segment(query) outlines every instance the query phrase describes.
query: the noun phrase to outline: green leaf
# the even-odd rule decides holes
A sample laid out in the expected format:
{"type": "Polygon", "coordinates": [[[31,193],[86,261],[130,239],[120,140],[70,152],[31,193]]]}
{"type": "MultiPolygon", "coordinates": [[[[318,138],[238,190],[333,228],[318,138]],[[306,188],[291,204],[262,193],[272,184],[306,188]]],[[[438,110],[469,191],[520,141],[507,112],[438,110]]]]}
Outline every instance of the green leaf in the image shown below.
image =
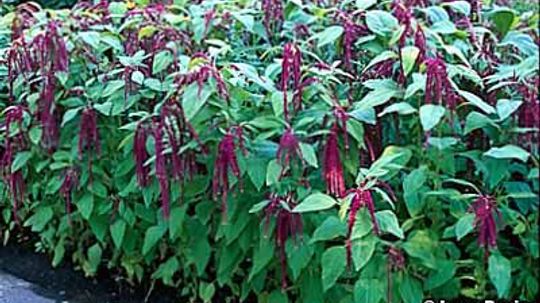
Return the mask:
{"type": "Polygon", "coordinates": [[[523,102],[521,101],[515,101],[504,99],[502,99],[497,101],[496,107],[497,113],[500,119],[503,120],[507,119],[509,117],[520,107],[523,102]]]}
{"type": "Polygon", "coordinates": [[[318,40],[317,47],[320,48],[335,41],[340,38],[344,31],[344,30],[342,26],[330,26],[321,32],[314,35],[313,38],[318,40]]]}
{"type": "Polygon", "coordinates": [[[162,226],[152,226],[146,230],[144,241],[142,249],[142,254],[145,255],[151,250],[164,235],[166,231],[166,228],[162,226]]]}
{"type": "Polygon", "coordinates": [[[253,184],[259,192],[264,185],[266,174],[267,160],[260,157],[251,157],[247,159],[248,165],[247,172],[253,184]]]}
{"type": "Polygon", "coordinates": [[[279,183],[279,178],[281,174],[282,168],[277,161],[276,159],[269,161],[266,172],[266,183],[268,186],[279,183]]]}
{"type": "Polygon", "coordinates": [[[510,288],[511,282],[511,265],[510,261],[500,254],[496,253],[490,256],[488,260],[488,274],[491,281],[495,287],[499,298],[503,298],[508,296],[510,288]]]}
{"type": "Polygon", "coordinates": [[[80,211],[81,215],[84,219],[89,220],[92,214],[92,213],[94,206],[94,199],[92,194],[87,192],[76,202],[77,207],[80,211]]]}
{"type": "Polygon", "coordinates": [[[396,216],[392,211],[388,210],[384,210],[375,213],[375,216],[380,227],[381,231],[388,232],[404,240],[404,233],[399,224],[398,220],[396,216]]]}
{"type": "Polygon", "coordinates": [[[42,128],[37,126],[35,126],[31,128],[29,132],[29,138],[32,143],[36,145],[38,145],[40,142],[42,135],[42,128]]]}
{"type": "Polygon", "coordinates": [[[180,235],[183,228],[184,221],[186,214],[186,208],[187,207],[184,206],[180,207],[175,207],[171,209],[169,221],[169,235],[171,240],[175,240],[180,235]]]}
{"type": "Polygon", "coordinates": [[[416,303],[421,302],[424,297],[422,285],[419,281],[408,274],[405,274],[399,285],[399,292],[402,298],[405,303],[416,303]]]}
{"type": "Polygon", "coordinates": [[[102,97],[105,98],[110,96],[121,89],[125,86],[125,81],[123,80],[110,80],[112,81],[108,81],[106,86],[104,90],[103,89],[102,97]]]}
{"type": "Polygon", "coordinates": [[[139,71],[134,71],[131,75],[131,81],[139,85],[143,85],[144,81],[145,78],[143,73],[139,71]]]}
{"type": "Polygon", "coordinates": [[[120,249],[122,246],[122,244],[126,229],[126,225],[125,221],[121,220],[117,220],[114,224],[110,226],[111,237],[112,237],[113,242],[117,249],[120,249]]]}
{"type": "Polygon", "coordinates": [[[24,224],[25,227],[31,226],[31,230],[34,232],[42,232],[48,222],[53,218],[53,211],[51,207],[49,206],[45,206],[47,207],[40,207],[36,209],[36,211],[24,224]]]}
{"type": "Polygon", "coordinates": [[[59,241],[56,245],[54,251],[54,256],[52,261],[52,265],[53,267],[57,267],[60,264],[64,257],[65,252],[64,241],[59,241]]]}
{"type": "Polygon", "coordinates": [[[524,162],[528,162],[527,161],[529,157],[529,153],[525,150],[520,147],[513,145],[509,144],[501,147],[493,147],[483,154],[486,156],[498,159],[516,159],[524,162]]]}
{"type": "Polygon", "coordinates": [[[417,59],[419,52],[420,52],[418,48],[414,46],[405,46],[401,51],[402,62],[405,75],[409,75],[409,74],[412,70],[413,69],[417,59]]]}
{"type": "Polygon", "coordinates": [[[346,252],[344,246],[335,246],[328,249],[323,253],[321,262],[322,266],[322,279],[323,291],[327,291],[329,289],[335,284],[337,280],[345,270],[346,266],[346,252]]]}
{"type": "Polygon", "coordinates": [[[68,122],[75,118],[80,110],[82,109],[80,108],[76,108],[74,109],[70,109],[65,112],[61,123],[61,126],[63,126],[68,122]]]}
{"type": "Polygon", "coordinates": [[[151,278],[154,279],[161,279],[165,285],[172,286],[174,286],[173,277],[175,273],[179,270],[179,263],[177,258],[175,257],[170,257],[166,262],[162,263],[152,275],[151,278]]]}
{"type": "Polygon", "coordinates": [[[270,200],[265,200],[263,201],[258,203],[254,205],[250,208],[249,213],[254,213],[258,212],[266,207],[270,202],[270,200]]]}
{"type": "Polygon", "coordinates": [[[473,231],[474,227],[473,221],[474,222],[475,215],[471,213],[467,213],[458,220],[455,227],[455,231],[458,241],[460,240],[472,231],[473,231]]]}
{"type": "Polygon", "coordinates": [[[477,129],[479,129],[487,126],[490,125],[496,128],[500,127],[492,120],[488,117],[480,113],[476,112],[472,112],[468,114],[466,119],[464,133],[465,135],[477,129]]]}
{"type": "Polygon", "coordinates": [[[300,143],[300,148],[302,156],[303,159],[311,166],[315,168],[318,168],[318,164],[317,157],[315,151],[315,150],[312,145],[304,143],[300,143]]]}
{"type": "Polygon", "coordinates": [[[381,36],[385,36],[390,37],[399,27],[399,23],[397,19],[390,13],[385,11],[377,10],[371,10],[366,13],[366,23],[370,31],[376,34],[381,36]]]}
{"type": "Polygon", "coordinates": [[[25,151],[17,153],[11,165],[11,171],[14,172],[18,171],[20,169],[25,166],[29,159],[31,158],[32,154],[30,151],[25,151]]]}
{"type": "Polygon", "coordinates": [[[185,89],[182,99],[182,105],[184,110],[185,116],[190,122],[204,105],[205,105],[213,91],[208,85],[203,86],[199,92],[199,87],[197,83],[193,83],[185,89]]]}
{"type": "Polygon", "coordinates": [[[328,195],[321,193],[313,193],[306,198],[298,205],[293,209],[293,212],[300,213],[314,211],[324,210],[328,209],[332,207],[337,203],[334,198],[328,195]]]}
{"type": "Polygon", "coordinates": [[[397,113],[401,115],[406,115],[411,114],[417,112],[417,110],[408,103],[406,102],[397,102],[399,103],[394,103],[386,107],[382,112],[378,114],[378,117],[381,117],[387,114],[392,113],[397,113]]]}
{"type": "Polygon", "coordinates": [[[371,259],[375,251],[377,240],[377,238],[373,236],[369,236],[364,238],[356,240],[353,240],[352,245],[352,258],[355,266],[355,270],[358,271],[362,269],[371,259]]]}
{"type": "Polygon", "coordinates": [[[406,206],[409,213],[411,217],[415,217],[421,212],[424,205],[423,200],[418,191],[423,186],[427,179],[426,168],[427,167],[423,166],[414,170],[410,174],[406,176],[403,182],[403,194],[406,206]]]}
{"type": "Polygon", "coordinates": [[[100,263],[101,263],[102,251],[101,247],[96,243],[88,249],[88,261],[90,266],[89,271],[90,274],[95,274],[100,263]]]}
{"type": "Polygon", "coordinates": [[[443,106],[430,104],[426,104],[421,106],[419,113],[420,113],[420,120],[423,128],[425,132],[429,131],[435,127],[440,121],[443,117],[445,113],[445,109],[443,106]]]}
{"type": "MultiPolygon", "coordinates": [[[[287,241],[286,246],[286,251],[288,260],[287,263],[292,272],[293,279],[296,280],[301,274],[303,269],[309,264],[312,257],[315,251],[314,247],[311,245],[299,245],[293,241],[287,241]]],[[[306,243],[310,243],[309,237],[306,236],[305,239],[306,243]]]]}
{"type": "Polygon", "coordinates": [[[487,15],[492,21],[495,25],[495,28],[499,34],[503,37],[508,33],[512,26],[516,17],[514,11],[508,8],[504,7],[497,7],[487,14],[487,15]]]}
{"type": "Polygon", "coordinates": [[[87,31],[83,32],[79,32],[78,35],[85,43],[89,44],[92,48],[97,49],[99,46],[100,39],[100,35],[98,32],[92,31],[87,31]]]}
{"type": "Polygon", "coordinates": [[[383,283],[378,279],[359,278],[355,284],[354,289],[354,303],[379,303],[383,299],[384,295],[383,283]]]}
{"type": "Polygon", "coordinates": [[[458,93],[470,103],[483,111],[487,114],[495,114],[496,112],[495,108],[494,108],[490,105],[482,100],[481,98],[474,94],[466,91],[460,90],[458,90],[458,93]]]}
{"type": "Polygon", "coordinates": [[[364,85],[372,90],[361,99],[354,107],[354,111],[350,113],[352,116],[354,112],[365,110],[379,106],[388,102],[391,98],[399,96],[400,93],[398,85],[394,81],[387,79],[380,80],[370,80],[363,83],[364,85]]]}
{"type": "Polygon", "coordinates": [[[453,261],[449,260],[439,260],[435,263],[437,264],[436,271],[427,278],[424,282],[424,290],[430,290],[441,286],[450,280],[454,275],[456,270],[456,266],[453,261]]]}
{"type": "Polygon", "coordinates": [[[160,52],[155,55],[153,61],[152,72],[154,75],[159,73],[165,70],[173,61],[173,57],[170,51],[169,50],[165,50],[160,52]]]}
{"type": "Polygon", "coordinates": [[[266,267],[269,262],[273,259],[274,255],[273,250],[274,252],[274,247],[272,242],[266,239],[261,239],[259,245],[254,248],[253,259],[253,266],[249,274],[249,282],[262,270],[266,267]]]}
{"type": "Polygon", "coordinates": [[[346,227],[343,221],[339,220],[337,217],[331,216],[326,219],[314,232],[312,238],[312,242],[329,240],[344,236],[346,235],[346,227]]]}
{"type": "Polygon", "coordinates": [[[215,291],[215,287],[213,283],[208,283],[202,282],[199,286],[199,296],[203,301],[204,302],[211,302],[212,298],[214,297],[215,291]]]}

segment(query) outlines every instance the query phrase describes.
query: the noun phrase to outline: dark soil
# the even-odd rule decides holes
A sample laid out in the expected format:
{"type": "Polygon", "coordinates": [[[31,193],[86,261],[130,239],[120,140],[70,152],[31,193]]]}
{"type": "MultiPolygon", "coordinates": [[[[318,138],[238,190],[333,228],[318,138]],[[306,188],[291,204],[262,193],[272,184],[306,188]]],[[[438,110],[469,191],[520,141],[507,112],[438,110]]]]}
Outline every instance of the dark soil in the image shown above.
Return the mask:
{"type": "MultiPolygon", "coordinates": [[[[72,303],[144,303],[148,292],[148,287],[142,287],[134,288],[115,281],[106,273],[100,273],[96,278],[85,278],[83,273],[73,270],[73,265],[65,261],[58,268],[52,268],[51,261],[47,255],[36,253],[29,242],[13,244],[0,247],[0,270],[19,278],[35,284],[38,288],[32,290],[36,293],[59,302],[68,301],[72,303]]],[[[147,302],[156,303],[167,303],[178,302],[175,289],[160,286],[156,286],[151,293],[147,302]]]]}

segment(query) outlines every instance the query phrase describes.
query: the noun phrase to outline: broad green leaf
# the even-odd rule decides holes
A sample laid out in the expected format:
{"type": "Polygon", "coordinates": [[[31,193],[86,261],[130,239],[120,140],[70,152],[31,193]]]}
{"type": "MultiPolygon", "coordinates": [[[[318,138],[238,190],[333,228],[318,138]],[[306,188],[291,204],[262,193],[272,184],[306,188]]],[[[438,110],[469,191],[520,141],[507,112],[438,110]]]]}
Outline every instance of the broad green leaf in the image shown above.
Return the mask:
{"type": "Polygon", "coordinates": [[[313,234],[312,238],[312,242],[329,240],[344,236],[346,235],[346,227],[343,221],[340,220],[336,217],[330,216],[317,228],[313,234]]]}
{"type": "Polygon", "coordinates": [[[14,172],[18,171],[20,169],[25,166],[28,161],[31,157],[32,156],[32,152],[28,151],[25,151],[17,153],[11,165],[11,171],[14,172]]]}
{"type": "Polygon", "coordinates": [[[182,100],[182,105],[184,110],[185,116],[190,122],[204,105],[205,105],[213,91],[208,85],[206,85],[200,88],[197,83],[193,83],[186,88],[183,95],[182,100]]]}
{"type": "Polygon", "coordinates": [[[117,220],[110,228],[111,235],[113,242],[117,249],[120,249],[122,246],[122,244],[126,229],[126,225],[125,221],[121,220],[117,220]]]}
{"type": "Polygon", "coordinates": [[[300,143],[300,148],[302,156],[303,159],[311,166],[315,168],[318,168],[318,163],[316,154],[315,150],[312,145],[304,143],[300,143]]]}
{"type": "Polygon", "coordinates": [[[65,112],[61,123],[61,126],[63,126],[77,116],[78,112],[82,109],[80,108],[76,108],[74,109],[70,109],[65,112]]]}
{"type": "Polygon", "coordinates": [[[199,286],[199,296],[202,300],[204,302],[211,302],[213,297],[214,297],[215,291],[215,287],[213,283],[208,283],[202,282],[199,286]]]}
{"type": "Polygon", "coordinates": [[[415,303],[422,302],[424,296],[423,292],[422,285],[417,279],[408,274],[404,274],[403,278],[400,282],[399,287],[399,293],[403,299],[404,303],[415,303]]]}
{"type": "Polygon", "coordinates": [[[410,174],[406,176],[403,182],[403,195],[407,209],[411,217],[417,216],[422,210],[424,205],[423,200],[418,191],[423,186],[427,179],[427,168],[423,166],[414,170],[410,174]]]}
{"type": "Polygon", "coordinates": [[[497,101],[496,107],[497,113],[500,119],[503,120],[507,119],[509,117],[520,107],[523,102],[521,101],[514,101],[506,99],[502,99],[497,101]]]}
{"type": "Polygon", "coordinates": [[[25,228],[26,227],[30,226],[32,231],[35,232],[39,232],[43,231],[43,230],[47,224],[53,217],[53,211],[51,207],[49,206],[45,206],[47,207],[41,207],[37,208],[35,212],[24,224],[25,228]]]}
{"type": "Polygon", "coordinates": [[[268,186],[273,184],[277,184],[279,182],[279,178],[281,174],[282,170],[282,168],[277,161],[278,160],[270,160],[267,166],[266,175],[266,183],[268,186]]]}
{"type": "Polygon", "coordinates": [[[266,207],[270,202],[270,200],[265,200],[263,201],[258,203],[252,206],[250,210],[249,209],[249,213],[254,213],[258,212],[266,207]]]}
{"type": "Polygon", "coordinates": [[[64,257],[65,252],[64,241],[59,241],[55,247],[54,252],[53,260],[52,261],[52,265],[53,267],[57,267],[60,264],[64,257]]]}
{"type": "Polygon", "coordinates": [[[174,274],[179,270],[180,265],[177,258],[175,257],[171,257],[165,262],[161,264],[160,265],[154,273],[152,273],[152,279],[161,279],[165,285],[172,286],[174,286],[173,279],[174,274]]]}
{"type": "Polygon", "coordinates": [[[489,125],[496,128],[500,128],[499,127],[493,120],[486,116],[480,113],[476,112],[472,112],[467,115],[465,125],[464,133],[465,135],[477,129],[479,129],[485,127],[489,125]]]}
{"type": "Polygon", "coordinates": [[[474,94],[466,91],[460,90],[458,90],[458,93],[470,103],[483,111],[487,114],[495,114],[496,112],[495,108],[494,108],[490,105],[482,100],[481,98],[474,94]]]}
{"type": "Polygon", "coordinates": [[[366,23],[369,30],[378,35],[390,37],[395,30],[396,32],[399,27],[399,23],[397,19],[390,13],[385,11],[377,10],[371,10],[366,13],[366,23]]]}
{"type": "Polygon", "coordinates": [[[493,147],[483,154],[486,156],[498,159],[516,159],[524,162],[528,162],[527,161],[529,157],[529,153],[525,150],[520,147],[513,145],[509,144],[501,147],[493,147]]]}
{"type": "Polygon", "coordinates": [[[157,74],[165,70],[173,61],[173,56],[169,50],[165,50],[158,53],[154,56],[152,70],[152,74],[157,74]]]}
{"type": "Polygon", "coordinates": [[[102,96],[104,98],[108,97],[112,95],[121,89],[125,86],[125,81],[123,80],[110,80],[112,81],[108,81],[103,91],[102,96]]]}
{"type": "Polygon", "coordinates": [[[314,35],[313,38],[318,40],[317,47],[320,48],[335,41],[340,38],[344,31],[343,27],[341,26],[330,26],[321,32],[314,35]]]}
{"type": "Polygon", "coordinates": [[[434,273],[429,276],[424,282],[424,290],[430,290],[441,286],[448,281],[454,276],[456,270],[456,266],[453,260],[437,260],[437,267],[434,273]]]}
{"type": "Polygon", "coordinates": [[[78,209],[84,219],[89,220],[92,214],[94,207],[94,198],[92,194],[90,193],[85,193],[76,203],[78,209]]]}
{"type": "Polygon", "coordinates": [[[166,231],[166,228],[162,226],[152,226],[146,230],[142,250],[142,254],[145,255],[151,250],[164,235],[166,231]]]}
{"type": "Polygon", "coordinates": [[[474,227],[474,221],[475,215],[471,213],[467,213],[458,220],[455,227],[455,231],[458,241],[460,240],[468,234],[473,231],[474,227]]]}
{"type": "Polygon", "coordinates": [[[99,244],[96,243],[88,249],[88,259],[90,274],[95,274],[99,265],[101,262],[102,254],[102,250],[99,244]]]}
{"type": "Polygon", "coordinates": [[[388,232],[402,239],[404,238],[404,233],[399,224],[398,220],[396,216],[392,211],[388,210],[385,210],[374,213],[380,228],[384,232],[388,232]]]}
{"type": "Polygon", "coordinates": [[[183,230],[184,220],[186,216],[186,208],[187,207],[184,206],[180,207],[175,207],[171,209],[169,221],[169,235],[171,240],[175,239],[181,235],[181,231],[183,230]]]}
{"type": "Polygon", "coordinates": [[[417,47],[413,46],[405,46],[401,51],[401,56],[403,67],[406,76],[407,75],[413,70],[411,69],[413,69],[420,51],[417,47]]]}
{"type": "Polygon", "coordinates": [[[487,15],[495,25],[495,28],[502,38],[505,36],[511,28],[513,24],[516,17],[514,11],[508,8],[504,7],[496,7],[496,8],[487,14],[487,15]]]}
{"type": "Polygon", "coordinates": [[[458,139],[451,137],[429,137],[428,140],[429,145],[434,147],[440,150],[443,150],[455,145],[459,142],[458,139]]]}
{"type": "Polygon", "coordinates": [[[330,208],[337,204],[334,198],[328,195],[321,193],[313,193],[307,197],[298,205],[293,209],[293,212],[299,213],[315,211],[325,210],[330,208]]]}
{"type": "Polygon", "coordinates": [[[424,131],[429,131],[435,127],[440,121],[443,117],[445,113],[445,109],[443,106],[430,104],[421,105],[419,113],[420,115],[420,120],[424,131]]]}
{"type": "Polygon", "coordinates": [[[329,289],[335,284],[337,280],[346,269],[346,254],[344,246],[335,246],[328,249],[323,253],[321,261],[322,267],[322,281],[323,289],[325,292],[329,289]]]}
{"type": "Polygon", "coordinates": [[[504,298],[508,296],[510,289],[511,281],[511,269],[512,269],[510,261],[500,254],[496,253],[490,256],[488,260],[488,274],[491,281],[495,287],[499,298],[504,298]]]}
{"type": "Polygon", "coordinates": [[[256,275],[267,266],[268,263],[273,259],[274,255],[273,250],[274,252],[274,247],[273,243],[269,240],[261,239],[259,245],[254,248],[253,259],[253,265],[249,274],[249,280],[251,281],[255,275],[256,275]]]}
{"type": "Polygon", "coordinates": [[[377,240],[377,238],[373,236],[368,236],[361,239],[354,240],[352,243],[352,257],[356,271],[360,270],[369,262],[373,255],[375,251],[377,240]]]}
{"type": "Polygon", "coordinates": [[[392,113],[397,113],[401,115],[406,115],[414,113],[418,111],[408,103],[406,102],[397,102],[399,103],[394,103],[386,107],[382,112],[378,114],[378,117],[381,117],[387,114],[392,113]]]}
{"type": "MultiPolygon", "coordinates": [[[[291,270],[293,279],[295,280],[299,278],[303,270],[303,269],[307,267],[315,251],[314,247],[311,245],[303,245],[296,243],[294,239],[291,241],[287,241],[286,245],[287,261],[288,266],[291,270]]],[[[306,244],[311,242],[308,236],[304,238],[306,244]]]]}
{"type": "Polygon", "coordinates": [[[354,289],[354,303],[379,303],[383,299],[384,295],[383,283],[378,279],[370,279],[362,277],[356,281],[354,289]]]}

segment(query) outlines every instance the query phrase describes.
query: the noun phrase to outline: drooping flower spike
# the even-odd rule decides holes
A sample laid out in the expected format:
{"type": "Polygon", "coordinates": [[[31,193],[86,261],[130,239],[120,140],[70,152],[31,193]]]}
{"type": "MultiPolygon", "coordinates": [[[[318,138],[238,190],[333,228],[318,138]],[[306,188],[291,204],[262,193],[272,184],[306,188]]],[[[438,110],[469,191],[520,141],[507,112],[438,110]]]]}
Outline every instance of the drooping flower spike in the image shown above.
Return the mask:
{"type": "Polygon", "coordinates": [[[387,302],[392,302],[393,283],[392,276],[392,272],[397,271],[403,270],[405,267],[405,258],[403,252],[399,249],[393,246],[391,246],[388,251],[387,258],[387,302]]]}
{"type": "Polygon", "coordinates": [[[287,288],[287,266],[286,245],[286,241],[290,238],[296,241],[297,238],[302,236],[303,225],[300,213],[294,213],[290,210],[296,205],[293,195],[290,191],[286,196],[280,196],[274,193],[270,194],[269,201],[270,201],[264,209],[265,223],[265,229],[267,233],[271,217],[276,217],[276,224],[274,237],[280,260],[281,270],[281,279],[282,289],[287,288]]]}
{"type": "Polygon", "coordinates": [[[214,166],[213,180],[212,187],[214,200],[217,200],[218,196],[221,196],[222,212],[223,218],[226,219],[228,193],[230,189],[229,180],[229,170],[237,178],[240,190],[243,191],[241,176],[241,172],[238,163],[236,153],[236,144],[235,139],[243,140],[239,136],[238,128],[230,128],[220,142],[218,146],[217,154],[214,166]]]}
{"type": "Polygon", "coordinates": [[[365,189],[362,184],[360,187],[350,189],[346,191],[345,196],[351,196],[349,211],[348,221],[347,226],[347,238],[346,242],[347,262],[350,266],[352,255],[352,238],[351,240],[353,229],[355,224],[358,211],[363,207],[367,208],[368,211],[371,218],[374,234],[379,235],[380,233],[379,226],[375,216],[375,209],[374,202],[372,196],[371,189],[365,189]]]}
{"type": "Polygon", "coordinates": [[[67,169],[64,173],[64,178],[60,188],[60,193],[65,202],[65,209],[68,216],[68,220],[70,220],[72,200],[72,195],[74,191],[79,185],[79,173],[77,167],[72,167],[67,169]]]}
{"type": "Polygon", "coordinates": [[[273,32],[274,33],[280,32],[284,19],[283,4],[283,0],[262,0],[262,10],[264,14],[263,22],[266,32],[267,36],[270,41],[273,36],[273,32]]]}
{"type": "Polygon", "coordinates": [[[497,233],[495,218],[495,213],[502,221],[502,217],[497,207],[495,198],[487,195],[480,195],[473,203],[471,206],[470,211],[474,212],[475,218],[473,225],[477,230],[478,234],[478,245],[485,249],[485,259],[487,260],[489,253],[489,249],[496,247],[497,233]]]}
{"type": "Polygon", "coordinates": [[[17,214],[19,206],[24,202],[25,185],[22,170],[12,171],[12,165],[17,152],[26,148],[25,138],[23,132],[23,118],[24,108],[19,105],[8,107],[5,113],[5,146],[4,144],[0,160],[0,172],[8,186],[9,191],[11,195],[13,206],[12,210],[14,219],[17,224],[19,223],[17,214]],[[18,133],[12,135],[12,130],[15,123],[18,127],[18,133]]]}
{"type": "Polygon", "coordinates": [[[302,83],[301,82],[301,76],[302,56],[300,48],[295,43],[288,43],[284,46],[282,63],[281,82],[281,89],[284,95],[283,98],[284,116],[286,121],[289,121],[289,104],[287,94],[287,92],[290,86],[289,83],[292,82],[292,87],[294,94],[293,103],[293,107],[295,111],[299,110],[302,105],[302,97],[298,90],[301,90],[302,83]]]}
{"type": "Polygon", "coordinates": [[[155,145],[155,172],[158,182],[160,190],[160,194],[163,212],[163,216],[167,219],[169,217],[170,201],[169,176],[167,172],[165,151],[163,139],[163,127],[162,122],[159,118],[155,117],[152,121],[152,132],[154,140],[155,145]]]}
{"type": "Polygon", "coordinates": [[[149,176],[150,168],[147,166],[145,164],[149,157],[146,147],[146,143],[151,131],[145,122],[141,120],[137,125],[135,132],[133,151],[136,168],[136,173],[138,185],[141,187],[147,186],[149,182],[149,176]]]}
{"type": "Polygon", "coordinates": [[[324,160],[323,171],[324,179],[326,183],[327,193],[340,197],[345,193],[345,184],[343,172],[343,164],[340,155],[338,141],[338,127],[337,123],[334,123],[329,135],[327,137],[326,144],[324,150],[324,160]]]}
{"type": "Polygon", "coordinates": [[[359,37],[366,35],[369,31],[366,25],[358,21],[358,19],[364,16],[360,15],[355,15],[344,11],[338,10],[336,13],[336,17],[337,21],[341,24],[344,30],[343,37],[343,62],[346,70],[354,74],[352,63],[355,59],[355,55],[354,46],[359,37]]]}
{"type": "Polygon", "coordinates": [[[95,111],[92,107],[86,107],[82,112],[80,123],[79,135],[78,148],[78,153],[79,159],[82,159],[84,152],[93,152],[97,155],[99,155],[101,150],[99,135],[97,127],[97,115],[95,111]]]}
{"type": "Polygon", "coordinates": [[[303,159],[299,141],[295,135],[293,129],[289,127],[285,131],[281,137],[280,140],[279,146],[276,153],[277,161],[283,167],[279,176],[283,177],[289,166],[292,159],[296,158],[300,160],[304,167],[304,161],[303,159]]]}
{"type": "Polygon", "coordinates": [[[434,58],[429,58],[425,60],[426,68],[426,74],[425,99],[425,104],[444,104],[451,110],[455,109],[459,99],[449,79],[445,63],[441,58],[438,57],[434,58]]]}
{"type": "Polygon", "coordinates": [[[224,99],[228,102],[230,97],[226,84],[216,66],[210,63],[210,59],[206,55],[201,53],[197,53],[191,58],[194,60],[201,61],[202,63],[198,65],[192,70],[187,73],[180,75],[176,77],[175,82],[178,88],[183,88],[192,83],[197,83],[199,89],[198,92],[199,96],[202,91],[204,84],[209,80],[207,79],[212,78],[216,81],[217,91],[219,96],[224,99]]]}

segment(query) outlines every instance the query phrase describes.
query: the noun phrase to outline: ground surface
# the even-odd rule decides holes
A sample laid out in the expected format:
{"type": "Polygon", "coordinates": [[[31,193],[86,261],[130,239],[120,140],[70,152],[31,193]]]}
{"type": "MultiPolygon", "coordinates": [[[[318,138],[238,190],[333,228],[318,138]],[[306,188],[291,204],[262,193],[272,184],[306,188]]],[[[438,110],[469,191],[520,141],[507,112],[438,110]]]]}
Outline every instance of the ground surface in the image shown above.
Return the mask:
{"type": "MultiPolygon", "coordinates": [[[[72,264],[65,263],[57,268],[52,268],[50,260],[46,255],[34,253],[32,248],[21,244],[4,246],[0,246],[0,303],[61,303],[65,302],[74,303],[143,303],[147,293],[145,286],[134,289],[115,282],[108,273],[103,273],[95,279],[86,279],[82,273],[72,269],[72,264]]],[[[170,288],[156,287],[146,302],[153,303],[167,303],[176,302],[176,291],[170,288]]]]}

